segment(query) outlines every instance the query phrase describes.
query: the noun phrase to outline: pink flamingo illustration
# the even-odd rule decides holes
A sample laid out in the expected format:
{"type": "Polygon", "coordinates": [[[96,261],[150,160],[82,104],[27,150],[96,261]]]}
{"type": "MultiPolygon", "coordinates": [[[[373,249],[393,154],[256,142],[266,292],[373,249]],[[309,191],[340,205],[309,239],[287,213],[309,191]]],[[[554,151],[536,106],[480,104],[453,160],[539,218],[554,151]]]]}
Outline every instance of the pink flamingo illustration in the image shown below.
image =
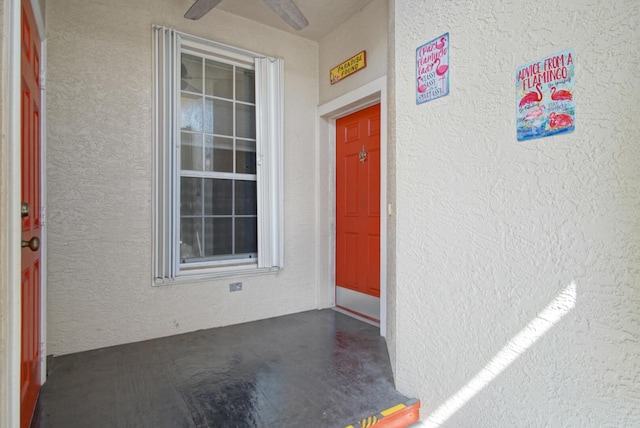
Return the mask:
{"type": "Polygon", "coordinates": [[[445,46],[445,42],[446,38],[444,37],[443,37],[438,41],[437,40],[435,46],[437,49],[441,49],[445,46]]]}
{"type": "Polygon", "coordinates": [[[540,117],[541,117],[544,111],[544,106],[540,106],[538,107],[530,110],[523,118],[523,120],[530,121],[534,121],[540,117]]]}
{"type": "Polygon", "coordinates": [[[551,88],[551,99],[557,101],[562,100],[566,100],[571,101],[572,99],[572,93],[566,90],[560,90],[556,91],[556,87],[554,86],[552,87],[551,88]]]}
{"type": "Polygon", "coordinates": [[[444,64],[440,66],[440,60],[441,59],[437,58],[434,63],[434,66],[436,66],[436,75],[440,76],[440,86],[441,86],[444,91],[445,89],[445,73],[446,73],[448,69],[448,65],[444,64]]]}
{"type": "Polygon", "coordinates": [[[550,128],[564,128],[568,127],[572,125],[573,121],[570,115],[564,114],[559,114],[552,112],[549,116],[549,124],[550,128]]]}
{"type": "Polygon", "coordinates": [[[530,92],[525,95],[521,100],[518,107],[522,107],[528,104],[530,104],[536,102],[540,102],[543,98],[541,90],[541,85],[539,82],[536,86],[536,91],[538,92],[532,91],[530,92]]]}
{"type": "Polygon", "coordinates": [[[448,68],[448,64],[447,66],[446,64],[440,65],[440,60],[441,59],[437,58],[434,64],[437,64],[436,70],[436,74],[439,76],[441,76],[445,74],[448,68]]]}
{"type": "Polygon", "coordinates": [[[427,87],[422,81],[420,77],[418,77],[418,91],[419,93],[423,93],[426,91],[427,87]]]}

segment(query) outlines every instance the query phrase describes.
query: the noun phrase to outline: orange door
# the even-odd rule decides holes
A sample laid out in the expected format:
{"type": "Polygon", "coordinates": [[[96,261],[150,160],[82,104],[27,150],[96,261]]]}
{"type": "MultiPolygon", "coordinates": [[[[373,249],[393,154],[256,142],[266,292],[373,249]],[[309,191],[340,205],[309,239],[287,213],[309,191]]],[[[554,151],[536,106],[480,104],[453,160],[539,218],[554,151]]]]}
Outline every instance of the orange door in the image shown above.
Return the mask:
{"type": "Polygon", "coordinates": [[[22,83],[21,87],[22,99],[21,112],[22,126],[22,235],[22,312],[21,387],[21,427],[29,427],[40,388],[40,256],[39,243],[41,231],[40,224],[40,84],[39,80],[40,54],[40,41],[35,21],[29,0],[22,0],[22,42],[21,67],[22,83]]]}
{"type": "Polygon", "coordinates": [[[336,285],[360,293],[378,298],[380,294],[380,104],[373,106],[339,119],[336,124],[336,285]]]}

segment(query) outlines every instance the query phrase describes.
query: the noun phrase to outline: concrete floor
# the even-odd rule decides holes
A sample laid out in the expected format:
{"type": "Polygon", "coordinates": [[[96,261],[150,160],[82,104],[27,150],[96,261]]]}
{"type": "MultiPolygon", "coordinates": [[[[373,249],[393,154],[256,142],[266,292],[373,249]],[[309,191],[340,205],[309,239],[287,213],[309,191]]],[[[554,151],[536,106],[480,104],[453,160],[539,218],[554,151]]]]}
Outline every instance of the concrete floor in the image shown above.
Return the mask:
{"type": "Polygon", "coordinates": [[[306,312],[233,326],[199,331],[160,339],[90,351],[53,358],[48,379],[41,391],[33,421],[32,427],[295,427],[344,427],[408,399],[395,390],[386,345],[377,328],[332,310],[306,312]]]}

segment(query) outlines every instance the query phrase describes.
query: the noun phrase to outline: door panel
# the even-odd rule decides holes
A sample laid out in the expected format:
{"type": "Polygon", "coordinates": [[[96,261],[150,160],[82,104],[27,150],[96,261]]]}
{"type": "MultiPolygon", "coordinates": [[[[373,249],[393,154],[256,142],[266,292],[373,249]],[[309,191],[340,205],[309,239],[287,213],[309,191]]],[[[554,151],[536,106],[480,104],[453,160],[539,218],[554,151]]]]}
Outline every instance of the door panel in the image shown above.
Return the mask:
{"type": "MultiPolygon", "coordinates": [[[[367,280],[368,289],[366,294],[377,297],[380,295],[380,263],[370,263],[368,271],[367,280]]],[[[380,255],[380,240],[379,236],[374,236],[370,235],[368,238],[368,243],[367,247],[368,251],[368,260],[379,259],[380,255]]]]}
{"type": "MultiPolygon", "coordinates": [[[[343,306],[339,296],[349,296],[349,303],[360,296],[368,302],[367,307],[375,306],[372,299],[379,299],[380,292],[380,110],[379,104],[336,120],[336,287],[347,289],[336,293],[336,305],[343,306]]],[[[376,315],[362,314],[374,318],[379,318],[379,306],[376,315]]],[[[358,312],[353,306],[344,308],[358,312]]]]}
{"type": "Polygon", "coordinates": [[[22,145],[22,201],[29,205],[29,213],[22,218],[22,242],[31,242],[30,246],[22,247],[22,292],[21,373],[21,427],[28,427],[30,423],[40,389],[40,315],[41,309],[40,256],[39,241],[41,237],[40,210],[40,86],[39,76],[40,56],[40,40],[29,0],[22,0],[22,50],[21,57],[22,95],[21,99],[22,145]]]}

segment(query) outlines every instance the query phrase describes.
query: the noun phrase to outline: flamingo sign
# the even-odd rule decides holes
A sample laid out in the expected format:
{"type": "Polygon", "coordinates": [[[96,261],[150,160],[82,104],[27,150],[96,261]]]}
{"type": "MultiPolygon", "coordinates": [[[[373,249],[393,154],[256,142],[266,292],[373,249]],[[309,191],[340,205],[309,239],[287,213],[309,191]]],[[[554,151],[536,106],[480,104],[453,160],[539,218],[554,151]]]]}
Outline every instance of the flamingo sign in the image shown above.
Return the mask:
{"type": "Polygon", "coordinates": [[[449,33],[446,33],[441,36],[417,48],[416,53],[416,103],[420,104],[448,95],[449,91],[449,33]]]}
{"type": "Polygon", "coordinates": [[[525,65],[518,68],[516,72],[517,133],[518,141],[540,138],[558,134],[572,132],[575,128],[575,104],[573,98],[575,83],[575,73],[574,69],[575,53],[571,50],[567,50],[525,65]]]}

